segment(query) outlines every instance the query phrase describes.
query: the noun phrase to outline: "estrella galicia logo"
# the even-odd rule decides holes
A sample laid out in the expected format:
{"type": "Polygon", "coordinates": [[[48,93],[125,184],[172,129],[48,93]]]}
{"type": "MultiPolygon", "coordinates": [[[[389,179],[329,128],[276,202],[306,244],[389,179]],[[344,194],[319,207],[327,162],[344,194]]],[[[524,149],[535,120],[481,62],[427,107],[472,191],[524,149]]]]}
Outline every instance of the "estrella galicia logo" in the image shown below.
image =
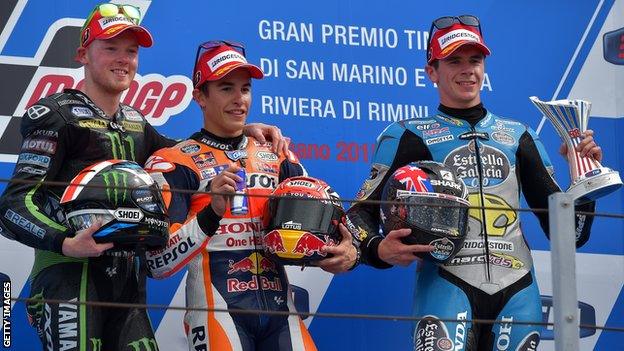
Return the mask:
{"type": "Polygon", "coordinates": [[[112,202],[114,205],[118,205],[126,201],[126,196],[128,184],[128,175],[126,172],[122,172],[114,170],[112,170],[102,174],[106,187],[106,193],[108,200],[112,202]]]}
{"type": "Polygon", "coordinates": [[[606,61],[616,65],[624,65],[624,27],[617,30],[605,33],[603,37],[603,54],[606,61]]]}
{"type": "MultiPolygon", "coordinates": [[[[578,301],[579,315],[580,317],[579,324],[584,325],[596,325],[596,312],[594,307],[584,302],[578,301]]],[[[542,319],[544,323],[552,322],[555,316],[551,315],[553,309],[553,296],[541,295],[542,307],[542,319]]],[[[541,340],[554,340],[554,332],[552,327],[544,327],[541,332],[541,340]]],[[[594,335],[597,329],[581,328],[579,330],[579,338],[585,338],[594,335]]]]}

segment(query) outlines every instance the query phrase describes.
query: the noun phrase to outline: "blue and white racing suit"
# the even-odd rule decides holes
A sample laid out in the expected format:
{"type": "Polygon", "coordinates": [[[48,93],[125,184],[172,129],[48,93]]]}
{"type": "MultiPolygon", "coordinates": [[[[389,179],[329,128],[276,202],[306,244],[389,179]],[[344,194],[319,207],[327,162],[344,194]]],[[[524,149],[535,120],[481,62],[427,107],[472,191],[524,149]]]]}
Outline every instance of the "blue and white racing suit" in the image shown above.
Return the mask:
{"type": "MultiPolygon", "coordinates": [[[[530,208],[548,208],[548,195],[561,190],[553,178],[551,163],[535,132],[520,122],[496,116],[479,105],[468,110],[453,110],[441,105],[436,116],[396,122],[384,130],[378,138],[370,177],[365,181],[358,194],[358,200],[379,200],[386,180],[398,168],[413,161],[430,160],[441,162],[456,171],[468,186],[471,205],[488,207],[497,209],[470,209],[468,234],[463,246],[454,259],[443,265],[438,265],[425,261],[418,275],[414,303],[414,316],[428,317],[416,324],[414,331],[414,350],[535,350],[539,342],[540,326],[511,323],[517,321],[542,321],[541,304],[529,248],[521,230],[519,215],[514,209],[519,208],[521,190],[530,208]],[[471,319],[498,319],[504,322],[493,325],[470,323],[471,319]],[[461,323],[442,322],[438,319],[467,320],[461,323]]],[[[346,224],[360,245],[363,263],[380,268],[391,267],[379,258],[377,249],[382,237],[379,232],[379,205],[357,203],[349,210],[346,224]]],[[[593,216],[576,215],[576,246],[582,246],[588,239],[593,216]]],[[[543,231],[548,235],[548,213],[536,213],[543,231]]],[[[593,211],[595,202],[576,207],[580,211],[593,211]]]]}

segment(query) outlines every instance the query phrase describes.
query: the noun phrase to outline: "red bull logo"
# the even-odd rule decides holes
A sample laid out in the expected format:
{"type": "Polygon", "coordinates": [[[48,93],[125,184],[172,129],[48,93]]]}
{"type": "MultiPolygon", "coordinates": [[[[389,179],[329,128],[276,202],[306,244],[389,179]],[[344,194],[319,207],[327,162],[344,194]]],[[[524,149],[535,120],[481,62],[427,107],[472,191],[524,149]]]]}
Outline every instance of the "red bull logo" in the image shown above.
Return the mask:
{"type": "Polygon", "coordinates": [[[324,236],[326,241],[321,240],[318,236],[305,232],[297,241],[296,245],[292,251],[294,253],[302,254],[309,257],[315,254],[326,256],[327,253],[321,252],[321,248],[326,245],[330,246],[334,242],[330,239],[328,239],[328,236],[324,236]]]}
{"type": "Polygon", "coordinates": [[[283,240],[280,234],[277,230],[273,230],[264,236],[263,239],[265,250],[271,254],[282,253],[286,252],[283,240]]]}
{"type": "Polygon", "coordinates": [[[272,280],[264,276],[259,276],[255,275],[248,281],[242,281],[238,279],[234,278],[227,279],[227,288],[228,292],[242,292],[250,290],[257,290],[260,288],[261,290],[282,291],[282,286],[280,278],[275,278],[272,280]]]}
{"type": "Polygon", "coordinates": [[[262,274],[266,272],[271,272],[277,274],[278,272],[277,268],[274,262],[268,258],[258,253],[253,253],[248,256],[238,261],[230,260],[228,265],[229,267],[228,274],[232,274],[242,272],[248,272],[254,274],[262,274]]]}
{"type": "Polygon", "coordinates": [[[251,270],[255,270],[256,267],[254,261],[249,257],[245,257],[245,258],[239,261],[235,262],[233,260],[229,260],[229,266],[230,268],[227,273],[231,274],[239,272],[250,272],[251,270]]]}
{"type": "Polygon", "coordinates": [[[260,271],[263,272],[271,272],[277,274],[277,271],[275,263],[269,259],[262,256],[259,263],[260,267],[260,271]]]}

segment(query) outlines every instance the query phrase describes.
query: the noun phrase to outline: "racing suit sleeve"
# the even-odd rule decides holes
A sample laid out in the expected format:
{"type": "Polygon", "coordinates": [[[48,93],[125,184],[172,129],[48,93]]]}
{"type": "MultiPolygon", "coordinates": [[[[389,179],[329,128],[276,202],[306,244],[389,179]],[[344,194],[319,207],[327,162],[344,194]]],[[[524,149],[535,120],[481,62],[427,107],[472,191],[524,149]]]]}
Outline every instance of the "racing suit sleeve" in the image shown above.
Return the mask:
{"type": "Polygon", "coordinates": [[[280,164],[279,177],[279,181],[280,183],[286,179],[290,177],[301,176],[307,176],[307,172],[303,166],[293,153],[289,149],[288,153],[287,158],[283,160],[280,164]]]}
{"type": "MultiPolygon", "coordinates": [[[[562,191],[553,178],[553,168],[548,157],[543,145],[534,131],[529,129],[521,136],[517,152],[517,167],[518,183],[522,186],[522,191],[528,204],[532,208],[548,209],[548,198],[551,194],[562,191]]],[[[593,216],[581,215],[577,214],[575,224],[576,247],[580,247],[586,243],[589,238],[591,226],[593,222],[593,216]]],[[[536,215],[545,234],[549,238],[549,220],[548,213],[539,211],[536,215]]],[[[575,206],[575,211],[594,212],[595,206],[595,202],[591,202],[584,204],[575,206]]]]}
{"type": "Polygon", "coordinates": [[[147,155],[150,155],[160,149],[174,146],[177,142],[176,140],[170,139],[166,137],[161,134],[150,124],[146,122],[144,131],[145,135],[145,144],[148,148],[147,155]]]}
{"type": "Polygon", "coordinates": [[[165,278],[175,273],[181,269],[206,246],[209,238],[217,231],[221,217],[214,212],[209,202],[195,215],[190,215],[191,209],[192,196],[198,195],[187,192],[180,192],[175,190],[205,191],[209,182],[200,180],[198,175],[191,169],[183,165],[166,161],[158,156],[152,156],[146,163],[146,169],[163,190],[163,196],[170,220],[169,239],[164,249],[146,252],[146,259],[149,276],[156,278],[165,278]],[[171,188],[175,191],[167,191],[171,188]]]}
{"type": "Polygon", "coordinates": [[[61,254],[63,241],[73,231],[61,224],[61,219],[45,208],[59,207],[53,204],[59,200],[42,181],[54,180],[65,159],[71,145],[68,136],[68,127],[63,116],[58,111],[58,105],[52,99],[44,99],[31,106],[21,120],[21,133],[23,140],[22,146],[14,170],[12,180],[7,186],[0,200],[0,220],[4,229],[2,235],[36,249],[52,251],[61,254]]]}
{"type": "Polygon", "coordinates": [[[422,139],[413,133],[405,129],[401,123],[396,123],[391,125],[378,136],[376,149],[373,157],[370,175],[361,187],[357,195],[358,201],[348,211],[345,220],[345,224],[360,247],[361,253],[361,262],[377,268],[388,268],[392,266],[379,258],[378,247],[383,237],[380,233],[380,205],[367,203],[366,200],[380,200],[384,185],[387,179],[396,169],[411,162],[423,160],[431,160],[432,156],[422,139]]]}

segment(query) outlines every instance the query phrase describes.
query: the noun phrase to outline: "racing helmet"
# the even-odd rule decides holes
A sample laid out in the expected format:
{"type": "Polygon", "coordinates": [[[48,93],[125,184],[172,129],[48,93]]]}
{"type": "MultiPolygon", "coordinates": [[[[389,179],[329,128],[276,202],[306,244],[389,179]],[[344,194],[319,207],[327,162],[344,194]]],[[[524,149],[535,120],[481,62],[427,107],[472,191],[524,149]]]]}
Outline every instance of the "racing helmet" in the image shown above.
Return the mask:
{"type": "Polygon", "coordinates": [[[433,245],[434,251],[426,253],[420,253],[419,257],[438,263],[444,263],[450,260],[461,248],[466,236],[468,228],[469,210],[468,192],[464,183],[451,169],[440,163],[431,161],[419,161],[400,167],[389,177],[384,186],[381,199],[386,201],[379,207],[384,235],[395,229],[408,228],[412,230],[411,234],[402,239],[405,244],[433,245]]]}
{"type": "Polygon", "coordinates": [[[341,239],[341,235],[337,227],[345,213],[337,193],[324,181],[310,177],[300,176],[286,179],[277,186],[267,204],[267,208],[265,212],[265,225],[266,231],[263,237],[263,243],[265,252],[283,264],[303,266],[331,256],[319,250],[325,245],[330,246],[337,245],[341,239]]]}
{"type": "Polygon", "coordinates": [[[115,249],[133,248],[140,244],[152,249],[165,247],[168,237],[168,218],[159,188],[150,175],[135,162],[123,160],[107,160],[95,164],[84,169],[72,180],[70,185],[64,191],[60,203],[65,215],[68,226],[75,231],[86,229],[99,219],[103,225],[93,236],[95,241],[99,243],[115,242],[115,249]]]}

